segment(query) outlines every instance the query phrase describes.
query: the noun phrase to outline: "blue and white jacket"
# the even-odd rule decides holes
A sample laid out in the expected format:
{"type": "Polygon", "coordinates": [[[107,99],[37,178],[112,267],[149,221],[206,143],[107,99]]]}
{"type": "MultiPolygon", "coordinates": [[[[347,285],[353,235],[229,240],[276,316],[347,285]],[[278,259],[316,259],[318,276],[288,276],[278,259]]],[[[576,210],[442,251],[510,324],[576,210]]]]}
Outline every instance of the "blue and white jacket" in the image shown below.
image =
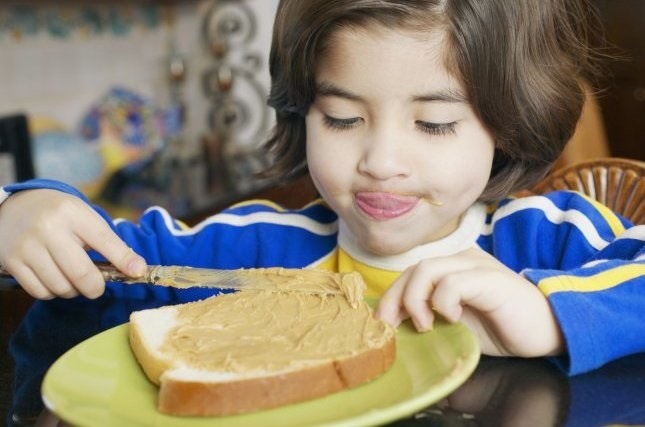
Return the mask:
{"type": "MultiPolygon", "coordinates": [[[[280,266],[290,268],[320,268],[343,272],[355,270],[361,272],[368,285],[367,296],[379,297],[402,270],[424,258],[452,254],[477,245],[535,284],[549,300],[566,341],[567,355],[558,359],[563,368],[571,375],[592,370],[620,357],[645,351],[645,226],[634,226],[595,201],[574,192],[555,192],[546,195],[506,199],[493,205],[475,204],[465,214],[458,229],[447,237],[395,256],[377,257],[363,251],[337,216],[321,199],[297,210],[288,210],[268,201],[253,200],[235,205],[190,228],[172,218],[163,208],[151,207],[141,217],[138,223],[111,219],[100,207],[95,207],[124,241],[151,264],[220,268],[246,268],[280,266]]],[[[212,295],[212,290],[203,289],[179,290],[148,286],[122,286],[108,284],[105,297],[149,299],[170,304],[188,301],[212,295]]],[[[55,189],[86,199],[79,191],[63,183],[47,180],[33,180],[0,188],[0,203],[13,192],[39,188],[55,189]]]]}

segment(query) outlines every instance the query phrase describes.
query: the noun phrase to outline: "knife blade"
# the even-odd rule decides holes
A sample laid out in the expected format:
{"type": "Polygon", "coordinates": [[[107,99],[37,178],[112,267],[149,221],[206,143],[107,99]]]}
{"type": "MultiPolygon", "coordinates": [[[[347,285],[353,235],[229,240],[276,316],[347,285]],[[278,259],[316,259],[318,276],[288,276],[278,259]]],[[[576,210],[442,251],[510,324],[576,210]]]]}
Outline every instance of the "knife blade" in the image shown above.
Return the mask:
{"type": "MultiPolygon", "coordinates": [[[[256,290],[298,292],[302,292],[327,295],[344,293],[340,286],[334,286],[334,281],[329,280],[331,273],[322,270],[302,269],[268,268],[237,269],[233,270],[221,269],[199,268],[183,266],[148,265],[146,274],[137,278],[130,277],[122,273],[113,265],[103,262],[95,262],[105,281],[117,282],[124,284],[146,284],[183,289],[194,287],[229,289],[238,290],[256,290]]],[[[14,278],[4,267],[0,266],[0,278],[14,278]]]]}

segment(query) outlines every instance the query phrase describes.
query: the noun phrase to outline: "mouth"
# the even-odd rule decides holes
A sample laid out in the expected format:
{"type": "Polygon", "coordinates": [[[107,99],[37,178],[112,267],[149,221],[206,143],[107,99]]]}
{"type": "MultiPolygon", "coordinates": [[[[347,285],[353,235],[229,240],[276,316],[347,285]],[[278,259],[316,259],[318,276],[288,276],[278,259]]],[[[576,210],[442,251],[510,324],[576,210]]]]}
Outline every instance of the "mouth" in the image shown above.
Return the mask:
{"type": "Polygon", "coordinates": [[[355,194],[355,202],[358,208],[369,217],[378,220],[384,220],[396,218],[404,215],[413,209],[418,203],[420,199],[418,196],[404,195],[385,192],[359,192],[355,194]]]}

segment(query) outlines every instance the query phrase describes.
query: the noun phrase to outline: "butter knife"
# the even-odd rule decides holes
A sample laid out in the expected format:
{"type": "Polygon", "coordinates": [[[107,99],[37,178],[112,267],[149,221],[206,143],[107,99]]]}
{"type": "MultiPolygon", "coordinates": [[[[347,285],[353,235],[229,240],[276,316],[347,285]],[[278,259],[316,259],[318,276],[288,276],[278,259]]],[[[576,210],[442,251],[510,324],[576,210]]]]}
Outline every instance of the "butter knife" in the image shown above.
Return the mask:
{"type": "MultiPolygon", "coordinates": [[[[124,284],[146,284],[183,289],[194,287],[216,288],[240,290],[255,290],[301,292],[317,294],[343,294],[341,287],[333,280],[328,279],[333,275],[327,271],[308,269],[262,268],[229,270],[225,269],[197,268],[185,266],[174,266],[148,265],[146,274],[137,278],[130,277],[122,273],[114,266],[108,263],[100,262],[94,262],[102,274],[105,281],[117,282],[124,284]]],[[[13,278],[13,276],[0,265],[0,278],[13,278]]]]}

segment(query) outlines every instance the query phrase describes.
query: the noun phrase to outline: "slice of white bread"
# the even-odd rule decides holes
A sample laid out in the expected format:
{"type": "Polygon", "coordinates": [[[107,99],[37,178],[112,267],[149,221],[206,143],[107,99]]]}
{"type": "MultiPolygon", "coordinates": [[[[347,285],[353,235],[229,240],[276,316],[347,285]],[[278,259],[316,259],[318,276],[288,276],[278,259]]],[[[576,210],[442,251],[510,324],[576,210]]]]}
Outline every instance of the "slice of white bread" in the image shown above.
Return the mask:
{"type": "Polygon", "coordinates": [[[331,285],[344,292],[327,294],[295,291],[288,286],[289,277],[296,278],[301,270],[281,270],[285,275],[285,291],[279,288],[265,291],[243,291],[209,298],[201,301],[134,312],[130,318],[130,343],[135,356],[149,379],[159,386],[158,409],[165,414],[195,416],[212,416],[238,414],[271,408],[316,398],[373,380],[389,369],[394,361],[396,351],[394,330],[388,324],[374,318],[372,310],[362,298],[364,284],[359,273],[340,274],[318,271],[326,288],[331,285]]]}

